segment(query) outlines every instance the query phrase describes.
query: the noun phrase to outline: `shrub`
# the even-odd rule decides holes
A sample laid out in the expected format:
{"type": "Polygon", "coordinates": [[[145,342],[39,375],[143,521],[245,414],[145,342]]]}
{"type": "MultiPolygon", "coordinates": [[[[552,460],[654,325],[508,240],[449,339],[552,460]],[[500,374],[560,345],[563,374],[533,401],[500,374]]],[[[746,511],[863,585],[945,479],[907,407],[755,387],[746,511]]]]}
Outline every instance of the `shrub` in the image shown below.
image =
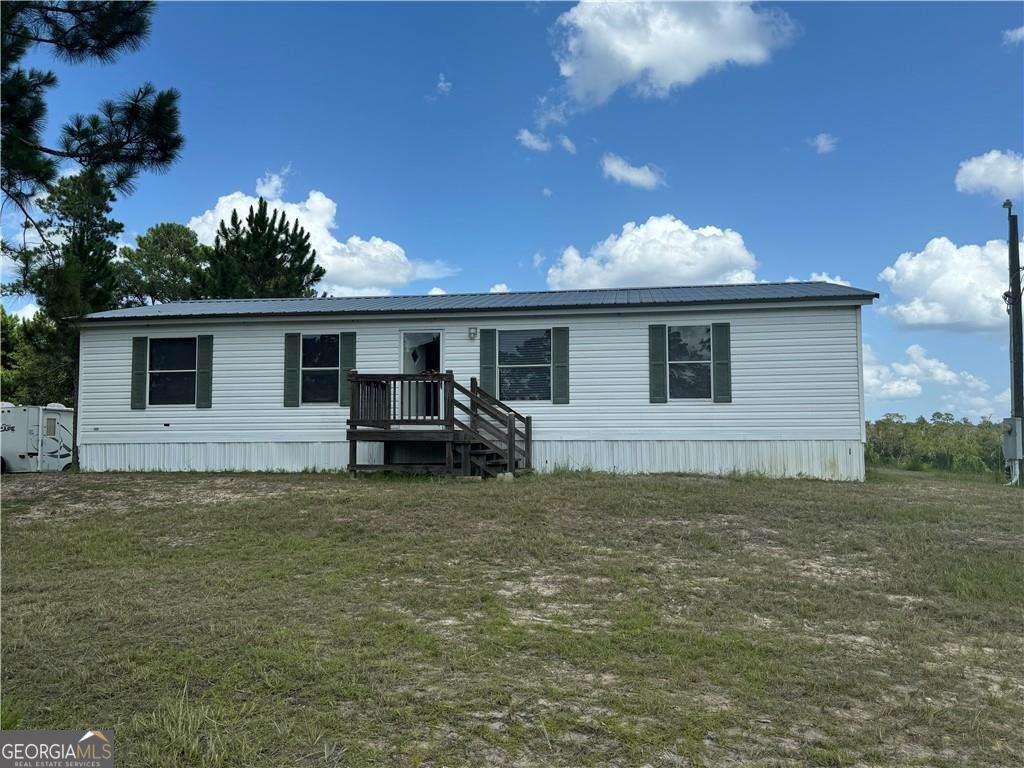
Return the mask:
{"type": "Polygon", "coordinates": [[[957,420],[949,413],[935,412],[930,419],[921,418],[909,423],[902,414],[890,413],[875,422],[867,422],[867,443],[865,449],[865,461],[870,464],[895,466],[913,470],[935,469],[975,473],[990,471],[1002,472],[1004,465],[1001,442],[1001,426],[985,418],[976,424],[967,419],[957,420]]]}

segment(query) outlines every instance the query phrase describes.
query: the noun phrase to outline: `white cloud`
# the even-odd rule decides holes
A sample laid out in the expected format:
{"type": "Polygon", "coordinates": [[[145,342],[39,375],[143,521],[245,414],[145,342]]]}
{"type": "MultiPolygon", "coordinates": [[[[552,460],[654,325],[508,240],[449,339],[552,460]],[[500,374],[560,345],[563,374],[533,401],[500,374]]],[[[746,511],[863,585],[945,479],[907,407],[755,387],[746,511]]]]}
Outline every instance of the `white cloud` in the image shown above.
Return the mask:
{"type": "Polygon", "coordinates": [[[605,153],[601,159],[602,175],[617,182],[644,189],[653,189],[664,184],[663,175],[659,169],[650,165],[634,166],[621,157],[612,153],[605,153]]]}
{"type": "Polygon", "coordinates": [[[865,344],[863,348],[864,360],[864,384],[867,397],[877,400],[911,399],[920,396],[926,383],[937,384],[954,391],[943,394],[942,399],[946,409],[962,416],[976,418],[995,414],[1004,400],[1008,403],[1008,392],[992,398],[985,394],[990,387],[984,379],[966,371],[957,372],[944,362],[928,355],[925,349],[919,345],[912,345],[906,349],[907,361],[885,364],[878,359],[869,345],[865,344]]]}
{"type": "Polygon", "coordinates": [[[535,151],[546,152],[550,150],[551,146],[550,141],[543,135],[534,133],[524,127],[516,134],[516,140],[523,146],[528,149],[535,151]]]}
{"type": "Polygon", "coordinates": [[[577,150],[574,142],[567,136],[563,134],[559,136],[558,141],[562,148],[567,152],[571,154],[575,154],[577,150]]]}
{"type": "Polygon", "coordinates": [[[535,252],[532,257],[532,264],[534,268],[539,270],[542,267],[546,260],[546,257],[539,252],[535,252]]]}
{"type": "MultiPolygon", "coordinates": [[[[343,241],[335,237],[337,204],[320,191],[312,190],[304,201],[287,202],[277,198],[268,198],[268,207],[283,211],[289,221],[298,220],[309,234],[312,247],[316,249],[318,261],[327,272],[319,288],[333,295],[380,295],[417,280],[428,280],[449,276],[457,270],[442,262],[426,262],[409,259],[402,246],[375,235],[367,239],[354,235],[343,241]]],[[[188,225],[205,245],[213,244],[220,221],[229,219],[234,209],[243,220],[250,207],[256,207],[257,199],[239,190],[219,198],[214,207],[188,220],[188,225]]]]}
{"type": "Polygon", "coordinates": [[[268,171],[256,182],[255,189],[257,195],[268,200],[279,200],[284,192],[285,186],[285,180],[291,172],[291,165],[289,164],[276,173],[268,171]]]}
{"type": "MultiPolygon", "coordinates": [[[[960,376],[944,362],[936,358],[928,357],[925,349],[919,345],[914,344],[907,348],[906,352],[909,359],[908,363],[893,363],[892,368],[897,374],[911,378],[928,380],[947,385],[952,385],[960,383],[960,376]]],[[[970,376],[973,381],[981,381],[975,377],[970,376]]]]}
{"type": "Polygon", "coordinates": [[[757,261],[747,249],[740,234],[732,230],[709,226],[694,229],[670,214],[651,218],[642,224],[626,223],[619,234],[613,234],[593,247],[586,257],[573,246],[568,246],[547,272],[547,284],[554,289],[588,288],[754,282],[757,261]]]}
{"type": "Polygon", "coordinates": [[[327,290],[322,284],[318,286],[318,290],[326,290],[329,295],[339,297],[360,297],[387,296],[392,294],[392,289],[381,286],[368,286],[362,287],[340,286],[328,286],[327,290]]]}
{"type": "Polygon", "coordinates": [[[505,293],[509,292],[509,288],[506,283],[497,283],[492,285],[491,286],[488,292],[493,294],[498,293],[505,293]]]}
{"type": "Polygon", "coordinates": [[[806,141],[808,144],[813,147],[818,154],[827,154],[833,152],[837,145],[838,139],[829,133],[823,132],[806,141]]]}
{"type": "Polygon", "coordinates": [[[850,287],[852,284],[838,275],[833,276],[823,272],[812,272],[809,278],[810,281],[817,282],[827,282],[850,287]]]}
{"type": "Polygon", "coordinates": [[[968,158],[960,163],[955,178],[955,184],[958,191],[966,193],[988,193],[999,199],[1010,198],[1021,202],[1024,186],[1024,156],[1010,150],[992,150],[981,155],[968,158]]]}
{"type": "MultiPolygon", "coordinates": [[[[826,282],[845,286],[849,287],[853,284],[838,275],[833,276],[825,272],[812,272],[806,280],[812,282],[826,282]]],[[[784,282],[804,282],[801,278],[792,276],[788,276],[784,282]]]]}
{"type": "Polygon", "coordinates": [[[992,420],[997,420],[1008,414],[1010,409],[1010,391],[1008,387],[1002,392],[992,397],[976,393],[958,392],[944,396],[942,402],[945,409],[956,414],[973,419],[988,418],[992,420]]]}
{"type": "Polygon", "coordinates": [[[618,89],[630,87],[644,97],[665,97],[675,88],[689,85],[707,74],[730,64],[755,65],[768,62],[772,51],[792,38],[794,27],[787,14],[776,10],[756,10],[746,3],[596,3],[582,2],[559,17],[557,24],[561,37],[555,56],[569,93],[576,102],[587,106],[605,103],[618,89]]]}
{"type": "Polygon", "coordinates": [[[446,290],[438,286],[434,286],[428,290],[428,295],[433,296],[438,296],[448,294],[446,290]]]}
{"type": "Polygon", "coordinates": [[[1003,41],[1005,45],[1015,45],[1024,42],[1024,26],[1011,29],[1003,31],[1003,41]]]}
{"type": "Polygon", "coordinates": [[[445,75],[442,71],[438,76],[436,87],[436,92],[442,96],[448,96],[452,90],[452,83],[448,80],[447,80],[445,75]]]}
{"type": "Polygon", "coordinates": [[[940,237],[930,240],[922,252],[907,252],[900,255],[893,265],[886,267],[877,277],[889,284],[894,294],[900,298],[899,303],[882,307],[881,311],[905,326],[942,327],[959,330],[973,330],[999,328],[1007,323],[1002,295],[1006,288],[1006,245],[1004,241],[992,240],[981,246],[971,245],[958,246],[947,238],[940,237]]]}
{"type": "Polygon", "coordinates": [[[870,398],[889,400],[914,398],[920,395],[922,391],[920,384],[912,378],[897,375],[891,366],[883,363],[877,358],[869,344],[863,344],[864,379],[865,395],[870,398]]]}
{"type": "Polygon", "coordinates": [[[36,303],[30,302],[12,313],[13,315],[18,317],[23,320],[31,320],[36,315],[40,308],[36,303]]]}
{"type": "Polygon", "coordinates": [[[542,195],[546,198],[550,198],[554,195],[553,191],[549,188],[546,187],[541,190],[542,195]]]}
{"type": "Polygon", "coordinates": [[[535,113],[535,120],[537,127],[541,130],[545,130],[552,125],[564,125],[568,122],[570,109],[564,98],[559,98],[554,95],[538,97],[535,113]]]}

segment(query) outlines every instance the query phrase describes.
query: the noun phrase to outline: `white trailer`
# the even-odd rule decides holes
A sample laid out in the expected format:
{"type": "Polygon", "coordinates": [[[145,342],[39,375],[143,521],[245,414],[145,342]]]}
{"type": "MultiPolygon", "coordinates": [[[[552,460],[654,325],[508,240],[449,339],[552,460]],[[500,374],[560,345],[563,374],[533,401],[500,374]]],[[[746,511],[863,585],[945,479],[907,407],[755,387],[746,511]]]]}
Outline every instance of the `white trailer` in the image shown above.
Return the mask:
{"type": "Polygon", "coordinates": [[[61,471],[71,464],[72,455],[74,410],[53,402],[45,406],[19,406],[5,402],[0,409],[2,416],[0,420],[0,453],[2,457],[2,471],[15,472],[61,471]]]}

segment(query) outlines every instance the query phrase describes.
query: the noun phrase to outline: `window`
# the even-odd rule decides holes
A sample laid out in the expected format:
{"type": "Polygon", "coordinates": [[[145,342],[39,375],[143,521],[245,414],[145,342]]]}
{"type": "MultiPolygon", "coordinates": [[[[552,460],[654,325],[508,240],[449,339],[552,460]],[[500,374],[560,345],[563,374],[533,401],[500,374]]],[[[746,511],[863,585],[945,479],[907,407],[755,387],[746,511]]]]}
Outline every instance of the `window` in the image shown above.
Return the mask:
{"type": "Polygon", "coordinates": [[[330,403],[337,404],[339,400],[340,359],[339,354],[339,336],[335,334],[324,334],[320,335],[302,335],[301,402],[305,404],[318,403],[330,403]]]}
{"type": "Polygon", "coordinates": [[[151,338],[149,348],[149,385],[148,392],[150,405],[194,405],[196,401],[197,342],[193,336],[188,338],[151,338]]]}
{"type": "Polygon", "coordinates": [[[712,351],[710,326],[669,326],[667,335],[668,355],[668,389],[670,399],[712,399],[712,351]]]}
{"type": "Polygon", "coordinates": [[[498,363],[499,397],[502,401],[551,400],[551,329],[498,331],[498,363]]]}
{"type": "Polygon", "coordinates": [[[56,425],[57,421],[56,417],[47,417],[45,421],[45,431],[44,435],[47,437],[56,437],[56,425]]]}

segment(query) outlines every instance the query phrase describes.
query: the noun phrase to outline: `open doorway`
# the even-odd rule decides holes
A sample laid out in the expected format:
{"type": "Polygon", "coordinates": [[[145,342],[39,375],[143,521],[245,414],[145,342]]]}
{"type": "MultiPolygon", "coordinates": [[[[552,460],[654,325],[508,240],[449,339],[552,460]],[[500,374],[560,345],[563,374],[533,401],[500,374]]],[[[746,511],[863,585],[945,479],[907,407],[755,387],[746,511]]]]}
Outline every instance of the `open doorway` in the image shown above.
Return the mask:
{"type": "MultiPolygon", "coordinates": [[[[441,372],[441,331],[402,332],[402,374],[424,374],[441,372]]],[[[439,382],[414,382],[403,382],[402,401],[403,416],[414,419],[432,418],[440,415],[441,386],[439,382]]]]}
{"type": "Polygon", "coordinates": [[[413,374],[432,372],[439,372],[441,365],[441,335],[439,331],[419,331],[415,332],[403,332],[403,352],[402,373],[413,374]]]}

